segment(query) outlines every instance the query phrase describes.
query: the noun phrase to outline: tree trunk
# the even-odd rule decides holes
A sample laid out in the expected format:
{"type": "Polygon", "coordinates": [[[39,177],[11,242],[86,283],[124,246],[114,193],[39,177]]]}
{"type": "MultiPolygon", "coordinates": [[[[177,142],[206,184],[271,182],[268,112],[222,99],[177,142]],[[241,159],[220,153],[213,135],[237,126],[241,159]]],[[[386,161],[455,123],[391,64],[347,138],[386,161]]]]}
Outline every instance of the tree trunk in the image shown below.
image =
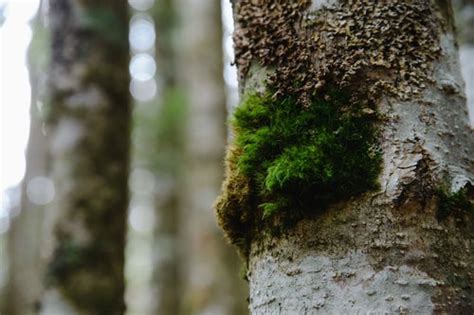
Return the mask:
{"type": "Polygon", "coordinates": [[[46,275],[46,291],[41,302],[41,314],[122,314],[125,308],[123,299],[124,285],[124,251],[126,215],[128,203],[127,183],[129,155],[129,128],[130,112],[128,63],[129,59],[128,38],[128,7],[126,1],[107,1],[51,0],[49,4],[52,35],[48,129],[51,138],[52,174],[56,189],[56,198],[48,212],[54,237],[45,249],[49,254],[46,275]]]}
{"type": "Polygon", "coordinates": [[[154,258],[153,285],[155,302],[153,314],[171,315],[180,314],[181,306],[182,288],[180,252],[181,244],[180,234],[182,206],[181,198],[184,175],[184,163],[185,113],[186,107],[182,85],[177,76],[179,62],[176,44],[179,40],[177,33],[179,28],[175,1],[170,0],[156,2],[153,11],[156,33],[156,47],[157,79],[162,83],[156,104],[157,108],[157,115],[153,127],[157,152],[154,158],[153,168],[156,174],[159,189],[155,197],[156,213],[156,224],[153,238],[154,258]]]}
{"type": "Polygon", "coordinates": [[[40,251],[43,229],[44,206],[50,201],[51,191],[47,191],[42,187],[38,187],[37,183],[44,183],[46,179],[48,159],[48,140],[42,130],[44,123],[40,106],[43,102],[44,86],[46,78],[45,73],[48,53],[47,46],[47,34],[42,13],[42,4],[39,11],[31,24],[33,33],[32,41],[29,47],[28,62],[31,90],[30,129],[26,155],[26,170],[21,186],[20,214],[12,218],[10,229],[8,233],[9,278],[7,283],[6,314],[15,315],[31,314],[35,312],[41,295],[42,281],[40,277],[42,262],[40,251]]]}
{"type": "Polygon", "coordinates": [[[470,314],[474,312],[474,188],[474,136],[469,124],[449,1],[296,1],[243,0],[234,3],[236,60],[239,70],[243,102],[234,115],[233,126],[235,140],[228,152],[226,180],[216,206],[220,222],[228,237],[248,260],[248,276],[250,284],[250,311],[255,314],[347,314],[373,312],[426,314],[435,313],[470,314]]]}
{"type": "Polygon", "coordinates": [[[181,21],[180,40],[180,75],[184,83],[186,100],[188,104],[186,126],[186,167],[184,193],[185,198],[182,216],[183,236],[186,241],[185,255],[183,259],[183,281],[185,285],[183,294],[184,314],[202,314],[206,313],[229,314],[242,314],[245,308],[244,303],[246,295],[243,281],[238,279],[239,262],[236,256],[225,243],[212,215],[212,201],[218,194],[219,184],[223,176],[221,169],[224,152],[226,136],[225,121],[226,117],[225,88],[223,79],[222,26],[219,0],[200,1],[183,0],[177,2],[178,13],[181,21]]]}
{"type": "Polygon", "coordinates": [[[474,0],[456,0],[452,2],[455,9],[455,18],[459,42],[459,50],[461,62],[461,70],[466,84],[465,88],[467,97],[470,116],[471,125],[474,126],[474,65],[472,61],[474,58],[474,32],[472,31],[474,28],[474,0]]]}

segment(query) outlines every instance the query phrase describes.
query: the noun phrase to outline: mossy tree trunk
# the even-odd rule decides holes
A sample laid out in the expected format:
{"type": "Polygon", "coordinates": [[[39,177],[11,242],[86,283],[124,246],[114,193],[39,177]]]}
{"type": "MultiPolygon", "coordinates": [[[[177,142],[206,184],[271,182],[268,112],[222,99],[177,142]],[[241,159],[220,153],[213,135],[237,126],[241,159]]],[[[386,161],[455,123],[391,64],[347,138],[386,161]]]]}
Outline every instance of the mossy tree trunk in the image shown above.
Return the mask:
{"type": "Polygon", "coordinates": [[[51,173],[56,189],[56,197],[52,206],[47,209],[51,230],[54,236],[44,249],[49,256],[45,273],[45,293],[40,304],[41,314],[122,314],[124,310],[124,248],[126,215],[128,203],[129,124],[130,114],[128,60],[129,62],[127,1],[51,0],[49,4],[52,42],[49,78],[50,98],[48,106],[48,132],[51,139],[51,173]]]}
{"type": "Polygon", "coordinates": [[[226,110],[225,87],[223,79],[222,24],[219,0],[194,1],[190,0],[181,0],[176,2],[181,25],[180,30],[180,77],[184,83],[184,91],[187,103],[185,183],[183,190],[184,201],[182,217],[183,237],[186,245],[183,260],[183,292],[184,313],[189,314],[205,313],[212,312],[222,314],[242,314],[245,310],[245,300],[247,296],[243,279],[239,279],[239,260],[233,251],[225,242],[221,233],[216,224],[211,205],[219,190],[220,182],[223,177],[222,166],[224,155],[226,136],[225,122],[226,118],[226,110]]]}
{"type": "Polygon", "coordinates": [[[43,229],[44,206],[41,201],[32,202],[27,195],[27,188],[30,181],[38,177],[43,177],[47,174],[48,150],[48,140],[42,129],[44,122],[40,105],[43,100],[45,86],[48,51],[48,36],[44,21],[45,17],[42,13],[42,3],[38,12],[31,24],[33,36],[28,51],[28,66],[31,89],[30,128],[26,154],[26,170],[21,186],[20,213],[12,219],[10,228],[8,232],[8,244],[9,276],[6,290],[7,296],[5,300],[5,314],[17,315],[30,314],[36,311],[41,293],[42,281],[40,277],[42,261],[40,252],[43,229]]]}
{"type": "Polygon", "coordinates": [[[474,311],[474,134],[469,126],[450,1],[317,1],[303,0],[297,1],[244,0],[234,2],[236,62],[238,66],[243,100],[232,120],[234,140],[228,152],[226,180],[216,206],[220,222],[230,240],[248,260],[248,276],[250,284],[250,311],[255,314],[302,314],[311,313],[340,314],[365,312],[430,314],[435,313],[469,314],[474,311]]]}

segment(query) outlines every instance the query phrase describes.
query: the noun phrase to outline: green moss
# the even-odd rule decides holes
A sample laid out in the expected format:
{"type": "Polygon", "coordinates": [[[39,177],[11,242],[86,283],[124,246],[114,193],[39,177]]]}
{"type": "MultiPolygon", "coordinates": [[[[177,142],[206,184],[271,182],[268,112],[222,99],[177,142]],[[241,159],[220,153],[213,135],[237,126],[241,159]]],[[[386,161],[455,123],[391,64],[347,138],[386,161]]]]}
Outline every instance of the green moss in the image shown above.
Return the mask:
{"type": "Polygon", "coordinates": [[[296,103],[296,99],[287,98],[282,101],[275,101],[268,95],[260,96],[256,94],[248,95],[241,106],[236,111],[232,123],[236,132],[236,145],[242,149],[242,155],[238,158],[237,165],[242,174],[250,178],[255,185],[262,202],[258,205],[264,209],[264,218],[278,212],[301,210],[314,210],[316,204],[322,207],[331,202],[357,195],[365,191],[376,188],[376,181],[380,167],[380,155],[374,150],[376,142],[376,134],[373,122],[374,118],[365,114],[361,106],[348,104],[348,97],[343,94],[332,93],[327,100],[315,99],[308,108],[303,109],[296,103]]]}
{"type": "Polygon", "coordinates": [[[323,98],[314,98],[307,108],[299,105],[296,98],[288,97],[282,100],[276,100],[268,94],[260,95],[255,93],[247,95],[235,112],[231,122],[235,132],[235,141],[228,159],[227,177],[222,194],[216,205],[221,225],[227,233],[232,242],[240,246],[245,238],[265,226],[278,224],[278,231],[305,216],[323,211],[329,204],[349,198],[377,188],[377,178],[380,171],[381,154],[377,150],[377,131],[374,123],[377,118],[373,111],[351,102],[347,94],[340,92],[331,92],[323,98]]]}
{"type": "Polygon", "coordinates": [[[222,191],[215,204],[216,212],[219,226],[225,231],[225,235],[229,241],[237,247],[240,255],[244,258],[248,257],[249,246],[249,242],[252,237],[255,213],[253,210],[255,203],[252,196],[252,189],[250,181],[248,177],[242,175],[237,166],[237,160],[242,154],[242,149],[232,145],[227,148],[226,165],[226,178],[223,184],[222,191]]]}
{"type": "Polygon", "coordinates": [[[441,221],[445,219],[449,216],[453,214],[465,212],[470,211],[474,212],[474,203],[471,199],[469,195],[469,191],[467,187],[464,188],[456,192],[451,192],[444,187],[442,187],[437,190],[438,200],[438,205],[437,218],[441,221]]]}
{"type": "Polygon", "coordinates": [[[249,280],[247,275],[248,273],[248,268],[247,264],[242,264],[239,271],[239,278],[248,282],[249,280]]]}

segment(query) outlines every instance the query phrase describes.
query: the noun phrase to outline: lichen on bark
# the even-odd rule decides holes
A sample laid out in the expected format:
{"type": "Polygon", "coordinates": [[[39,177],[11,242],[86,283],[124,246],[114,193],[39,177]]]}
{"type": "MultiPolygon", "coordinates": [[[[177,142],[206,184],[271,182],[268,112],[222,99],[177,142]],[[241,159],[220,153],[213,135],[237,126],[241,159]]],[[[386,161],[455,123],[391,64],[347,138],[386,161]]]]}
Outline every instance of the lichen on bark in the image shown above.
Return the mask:
{"type": "Polygon", "coordinates": [[[420,92],[430,80],[430,62],[440,56],[438,27],[444,18],[436,16],[433,4],[429,1],[416,0],[409,3],[393,0],[383,2],[372,0],[368,1],[341,1],[317,11],[311,11],[311,1],[306,0],[292,1],[253,1],[246,0],[235,2],[234,7],[236,26],[234,37],[236,59],[241,81],[245,81],[247,72],[252,62],[256,62],[263,67],[273,67],[275,72],[268,77],[269,86],[273,88],[275,94],[282,97],[297,96],[300,103],[307,104],[316,93],[328,87],[338,88],[350,86],[352,90],[361,92],[361,99],[367,97],[374,98],[384,92],[404,98],[420,92]]]}

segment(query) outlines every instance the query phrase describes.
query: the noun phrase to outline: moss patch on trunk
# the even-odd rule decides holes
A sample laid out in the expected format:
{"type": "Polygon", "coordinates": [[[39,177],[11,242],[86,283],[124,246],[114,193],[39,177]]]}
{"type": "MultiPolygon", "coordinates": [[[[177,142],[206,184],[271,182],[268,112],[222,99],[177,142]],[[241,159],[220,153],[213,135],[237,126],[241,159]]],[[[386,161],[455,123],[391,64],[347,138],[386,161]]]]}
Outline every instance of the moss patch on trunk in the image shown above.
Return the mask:
{"type": "Polygon", "coordinates": [[[310,0],[285,1],[281,0],[240,0],[233,5],[236,28],[234,33],[235,55],[242,91],[246,94],[232,121],[236,137],[227,157],[227,175],[222,194],[216,205],[219,221],[231,242],[239,246],[245,256],[250,241],[265,231],[285,231],[289,225],[303,217],[322,211],[329,205],[377,188],[376,180],[381,168],[381,155],[377,151],[376,104],[383,95],[405,100],[420,97],[428,84],[432,82],[432,62],[441,56],[440,37],[438,26],[446,19],[438,15],[432,1],[417,0],[411,1],[391,0],[386,3],[374,0],[362,1],[340,1],[320,9],[314,9],[310,0]],[[252,93],[254,77],[251,69],[255,65],[268,72],[263,82],[265,94],[252,93]]]}
{"type": "Polygon", "coordinates": [[[347,199],[377,188],[377,179],[381,166],[381,155],[377,149],[376,113],[372,108],[353,103],[345,92],[328,92],[324,98],[314,98],[307,108],[299,107],[296,98],[290,97],[280,100],[272,97],[268,94],[260,95],[256,93],[248,94],[235,112],[231,122],[235,132],[234,146],[230,151],[228,158],[227,180],[224,184],[223,192],[216,205],[220,223],[232,243],[245,248],[249,237],[262,229],[279,232],[303,217],[322,212],[330,203],[347,199]]]}

